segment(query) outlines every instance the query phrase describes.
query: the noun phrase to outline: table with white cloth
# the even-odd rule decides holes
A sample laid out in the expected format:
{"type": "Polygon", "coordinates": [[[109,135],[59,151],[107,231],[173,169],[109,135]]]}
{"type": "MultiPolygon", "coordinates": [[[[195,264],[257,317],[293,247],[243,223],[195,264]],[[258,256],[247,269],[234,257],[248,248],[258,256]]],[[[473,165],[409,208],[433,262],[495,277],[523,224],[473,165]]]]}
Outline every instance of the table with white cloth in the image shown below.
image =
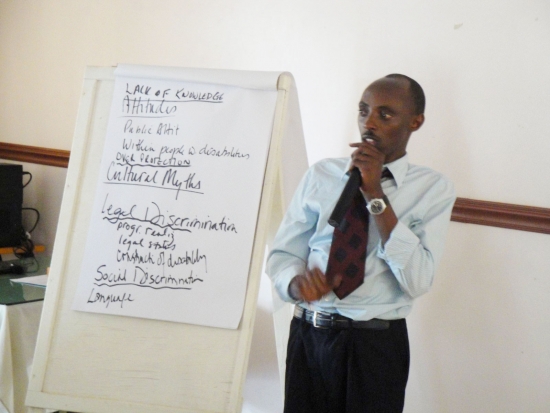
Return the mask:
{"type": "Polygon", "coordinates": [[[43,303],[45,288],[15,283],[11,281],[14,277],[0,276],[0,413],[26,413],[25,400],[33,359],[43,303]]]}

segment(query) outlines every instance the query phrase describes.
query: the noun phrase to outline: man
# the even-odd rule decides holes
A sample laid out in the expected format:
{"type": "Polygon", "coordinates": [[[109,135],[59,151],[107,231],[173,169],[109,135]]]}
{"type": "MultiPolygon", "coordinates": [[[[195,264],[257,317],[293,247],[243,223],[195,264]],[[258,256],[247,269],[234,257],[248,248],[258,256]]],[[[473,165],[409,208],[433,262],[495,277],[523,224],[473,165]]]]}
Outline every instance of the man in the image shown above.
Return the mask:
{"type": "Polygon", "coordinates": [[[358,121],[362,142],[349,145],[354,149],[350,159],[325,159],[312,166],[305,175],[296,192],[280,227],[268,258],[267,271],[282,299],[296,304],[288,345],[285,392],[285,413],[402,412],[409,367],[409,349],[405,317],[410,313],[413,300],[431,288],[436,266],[440,258],[455,196],[452,184],[440,174],[428,168],[409,164],[406,149],[411,133],[419,129],[424,121],[425,95],[417,82],[404,75],[393,74],[376,81],[366,88],[359,104],[358,121]],[[358,168],[361,177],[360,192],[354,200],[355,217],[366,221],[364,229],[350,215],[348,227],[335,229],[327,223],[353,168],[358,168]],[[365,234],[360,248],[359,264],[351,263],[345,271],[338,268],[337,261],[354,254],[335,252],[338,241],[350,229],[365,234]],[[348,287],[355,277],[347,270],[361,268],[360,286],[348,287]]]}

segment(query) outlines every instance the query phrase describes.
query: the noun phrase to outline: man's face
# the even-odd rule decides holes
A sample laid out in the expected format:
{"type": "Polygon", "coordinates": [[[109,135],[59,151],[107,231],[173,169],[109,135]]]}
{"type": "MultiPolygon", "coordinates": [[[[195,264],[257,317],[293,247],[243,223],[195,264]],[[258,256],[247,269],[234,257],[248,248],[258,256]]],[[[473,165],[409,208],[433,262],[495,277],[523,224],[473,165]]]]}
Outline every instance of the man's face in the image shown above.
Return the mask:
{"type": "Polygon", "coordinates": [[[382,78],[374,82],[364,91],[359,106],[358,125],[363,140],[373,144],[380,151],[385,154],[385,163],[391,162],[405,155],[407,143],[411,133],[422,126],[424,115],[415,115],[412,97],[410,95],[408,82],[403,79],[382,78]]]}

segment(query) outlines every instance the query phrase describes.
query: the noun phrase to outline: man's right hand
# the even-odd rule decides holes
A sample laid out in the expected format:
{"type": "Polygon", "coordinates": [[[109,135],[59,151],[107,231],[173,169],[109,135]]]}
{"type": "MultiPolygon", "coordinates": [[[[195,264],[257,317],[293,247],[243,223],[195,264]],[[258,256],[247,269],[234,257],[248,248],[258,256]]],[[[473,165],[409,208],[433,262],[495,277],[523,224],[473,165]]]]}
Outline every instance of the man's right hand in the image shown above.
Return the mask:
{"type": "Polygon", "coordinates": [[[298,275],[292,279],[289,288],[289,292],[292,297],[298,300],[302,300],[308,302],[319,301],[321,298],[340,285],[342,278],[340,275],[335,277],[332,283],[328,281],[324,273],[319,268],[315,268],[311,270],[306,270],[306,275],[298,275]]]}

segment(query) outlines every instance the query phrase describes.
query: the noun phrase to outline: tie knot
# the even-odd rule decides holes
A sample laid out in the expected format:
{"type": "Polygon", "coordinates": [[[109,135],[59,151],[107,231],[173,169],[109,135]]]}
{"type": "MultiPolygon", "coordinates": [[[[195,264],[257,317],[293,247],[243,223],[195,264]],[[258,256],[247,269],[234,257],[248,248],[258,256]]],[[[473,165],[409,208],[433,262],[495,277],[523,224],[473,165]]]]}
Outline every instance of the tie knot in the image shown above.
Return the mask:
{"type": "Polygon", "coordinates": [[[384,168],[381,175],[381,179],[385,179],[383,178],[389,179],[393,179],[393,175],[391,171],[387,168],[384,168]]]}

